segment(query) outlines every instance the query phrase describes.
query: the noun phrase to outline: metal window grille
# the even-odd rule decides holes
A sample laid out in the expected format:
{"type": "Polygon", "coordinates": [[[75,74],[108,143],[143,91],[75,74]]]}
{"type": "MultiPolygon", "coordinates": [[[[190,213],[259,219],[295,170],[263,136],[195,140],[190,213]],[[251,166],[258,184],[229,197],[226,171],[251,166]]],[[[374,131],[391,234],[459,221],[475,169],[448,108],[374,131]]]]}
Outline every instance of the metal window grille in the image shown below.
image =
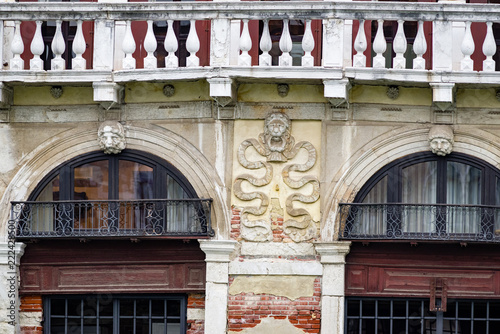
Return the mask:
{"type": "Polygon", "coordinates": [[[145,296],[134,296],[89,295],[85,296],[52,296],[45,299],[44,304],[45,323],[44,333],[59,334],[79,333],[114,334],[124,333],[135,334],[182,334],[186,332],[186,312],[187,306],[186,297],[181,295],[157,297],[145,296]]]}
{"type": "Polygon", "coordinates": [[[461,300],[447,301],[447,312],[429,312],[429,300],[419,299],[358,298],[349,297],[346,301],[345,334],[398,334],[402,333],[413,334],[466,334],[479,333],[492,334],[500,333],[500,300],[461,300]]]}

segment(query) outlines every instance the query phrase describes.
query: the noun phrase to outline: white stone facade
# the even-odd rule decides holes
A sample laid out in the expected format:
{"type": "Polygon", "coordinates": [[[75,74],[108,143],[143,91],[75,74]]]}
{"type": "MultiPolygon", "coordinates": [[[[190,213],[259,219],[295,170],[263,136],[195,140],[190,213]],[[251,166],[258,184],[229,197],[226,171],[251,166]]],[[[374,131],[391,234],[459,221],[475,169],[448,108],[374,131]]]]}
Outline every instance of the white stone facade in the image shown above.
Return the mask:
{"type": "MultiPolygon", "coordinates": [[[[140,151],[167,161],[187,179],[199,198],[212,199],[210,221],[214,233],[198,241],[205,257],[204,307],[187,309],[187,319],[204,324],[204,333],[305,333],[305,329],[322,333],[342,334],[345,329],[345,266],[351,242],[341,240],[337,205],[352,202],[363,185],[385,165],[414,153],[434,151],[432,140],[445,138],[447,146],[436,150],[441,157],[452,152],[472,156],[498,168],[500,164],[500,106],[496,89],[500,81],[494,70],[490,25],[483,24],[486,37],[483,45],[474,45],[465,21],[490,23],[500,14],[500,5],[448,3],[408,3],[360,2],[274,2],[126,3],[118,0],[66,5],[55,3],[3,3],[0,7],[0,50],[4,65],[0,73],[0,235],[3,239],[0,268],[1,285],[0,333],[28,333],[28,328],[42,328],[43,313],[22,310],[18,288],[25,244],[9,237],[12,202],[25,202],[49,173],[66,161],[104,149],[97,137],[101,124],[118,124],[120,138],[109,152],[118,155],[125,149],[140,151]],[[75,21],[75,33],[87,37],[85,27],[92,26],[94,39],[73,42],[73,69],[64,69],[64,35],[54,37],[52,52],[57,59],[47,71],[37,57],[43,53],[41,32],[35,34],[36,21],[53,21],[58,32],[65,21],[75,21]],[[423,22],[433,25],[432,33],[412,47],[416,60],[403,58],[408,43],[401,28],[393,37],[395,60],[382,58],[387,42],[382,33],[366,37],[364,25],[387,22],[423,22]],[[183,65],[174,54],[179,46],[177,36],[166,33],[160,38],[152,33],[153,18],[158,27],[168,27],[171,21],[191,21],[185,44],[183,65]],[[259,19],[265,32],[270,18],[292,25],[303,19],[317,23],[314,35],[309,23],[300,37],[284,29],[279,35],[259,36],[259,19]],[[135,23],[146,25],[144,46],[134,35],[141,34],[135,23]],[[157,41],[162,43],[164,61],[153,55],[157,41]],[[314,55],[293,59],[293,47],[314,55]],[[472,56],[474,48],[484,53],[485,63],[472,56]],[[271,309],[273,301],[290,309],[271,309]],[[378,59],[366,59],[372,48],[378,59]],[[90,42],[93,50],[91,56],[84,51],[90,42]],[[23,27],[33,27],[33,34],[28,36],[23,27]],[[16,306],[11,324],[11,301],[16,306]],[[296,319],[304,315],[305,327],[296,319]],[[11,291],[11,275],[17,278],[11,291]],[[300,310],[300,302],[311,304],[300,310]],[[432,55],[425,54],[432,44],[432,55]],[[55,85],[59,94],[51,94],[55,85]]],[[[199,334],[203,330],[185,329],[187,334],[199,334]]]]}

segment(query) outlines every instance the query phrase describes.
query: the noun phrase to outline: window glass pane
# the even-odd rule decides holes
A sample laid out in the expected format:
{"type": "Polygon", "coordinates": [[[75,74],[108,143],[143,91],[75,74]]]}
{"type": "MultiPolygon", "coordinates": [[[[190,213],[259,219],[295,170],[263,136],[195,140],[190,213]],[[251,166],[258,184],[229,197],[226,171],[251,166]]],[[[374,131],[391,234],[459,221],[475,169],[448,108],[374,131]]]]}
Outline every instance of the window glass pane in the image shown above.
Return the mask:
{"type": "Polygon", "coordinates": [[[147,319],[138,318],[137,320],[136,318],[136,333],[149,333],[149,319],[145,318],[147,319]]]}
{"type": "Polygon", "coordinates": [[[134,314],[134,300],[123,299],[125,300],[120,300],[120,316],[133,316],[134,314]]]}
{"type": "MultiPolygon", "coordinates": [[[[355,233],[374,235],[385,235],[386,231],[386,214],[379,206],[376,205],[372,206],[365,206],[358,208],[355,213],[355,224],[358,224],[354,228],[356,229],[355,233]]],[[[363,203],[368,204],[378,204],[387,202],[387,176],[385,176],[373,187],[363,200],[363,203]]]]}
{"type": "Polygon", "coordinates": [[[366,196],[363,201],[362,203],[386,203],[387,201],[387,181],[388,177],[384,176],[370,191],[366,196]]]}
{"type": "Polygon", "coordinates": [[[133,333],[134,323],[134,319],[130,318],[120,318],[119,331],[121,333],[133,333]]]}
{"type": "MultiPolygon", "coordinates": [[[[86,164],[74,168],[74,200],[107,200],[109,196],[109,184],[108,180],[109,174],[109,160],[102,160],[86,164]]],[[[75,205],[74,229],[98,229],[102,226],[109,214],[107,204],[93,207],[87,203],[83,202],[75,205]]]]}
{"type": "Polygon", "coordinates": [[[108,178],[109,174],[109,164],[107,159],[86,164],[75,168],[74,169],[74,200],[107,200],[109,196],[108,188],[109,184],[108,178]]]}
{"type": "Polygon", "coordinates": [[[164,317],[165,313],[164,308],[165,301],[163,300],[159,300],[153,299],[152,302],[152,316],[157,316],[164,317]]]}
{"type": "MultiPolygon", "coordinates": [[[[466,164],[455,162],[447,162],[447,204],[468,204],[470,205],[481,204],[481,170],[466,164]]],[[[477,233],[480,227],[481,213],[479,209],[474,207],[450,207],[447,216],[447,230],[451,233],[477,233]]]]}
{"type": "Polygon", "coordinates": [[[402,203],[428,204],[432,204],[436,203],[437,173],[437,161],[430,161],[416,164],[402,169],[402,203]]]}
{"type": "Polygon", "coordinates": [[[106,319],[100,318],[99,323],[99,330],[100,334],[112,334],[113,332],[113,319],[106,319]]]}
{"type": "Polygon", "coordinates": [[[66,333],[65,328],[65,319],[63,318],[52,318],[51,321],[51,326],[50,333],[53,334],[64,334],[66,333]]]}
{"type": "Polygon", "coordinates": [[[481,170],[472,166],[456,162],[447,162],[447,204],[481,204],[481,170]]]}
{"type": "Polygon", "coordinates": [[[136,302],[136,316],[149,316],[149,299],[137,299],[136,302]]]}
{"type": "Polygon", "coordinates": [[[435,213],[431,210],[426,210],[419,206],[415,206],[410,204],[435,204],[437,200],[437,161],[430,161],[413,165],[402,169],[402,203],[407,204],[403,210],[404,214],[401,218],[402,226],[402,231],[409,233],[428,233],[435,230],[435,213]]]}
{"type": "Polygon", "coordinates": [[[180,300],[170,300],[168,301],[167,302],[167,316],[170,317],[179,317],[180,315],[180,300]]]}
{"type": "MultiPolygon", "coordinates": [[[[30,214],[33,223],[34,231],[54,231],[54,212],[53,207],[49,204],[39,204],[41,205],[32,206],[30,214]]],[[[59,175],[58,175],[51,181],[50,181],[40,193],[36,199],[36,201],[43,202],[48,202],[57,201],[60,199],[59,182],[59,175]]]]}
{"type": "Polygon", "coordinates": [[[68,299],[67,302],[68,308],[67,312],[68,316],[80,316],[81,314],[82,307],[80,299],[68,299]]]}
{"type": "Polygon", "coordinates": [[[187,198],[187,194],[184,191],[180,184],[176,181],[169,175],[167,177],[167,198],[172,199],[178,199],[187,198]]]}
{"type": "Polygon", "coordinates": [[[54,315],[59,315],[64,316],[65,314],[65,299],[52,299],[51,302],[51,314],[54,315]]]}
{"type": "Polygon", "coordinates": [[[153,168],[136,162],[123,160],[119,160],[119,200],[151,199],[154,197],[153,190],[153,168]]]}
{"type": "Polygon", "coordinates": [[[101,317],[104,316],[113,316],[113,302],[111,298],[107,297],[99,300],[99,314],[101,317]]]}
{"type": "Polygon", "coordinates": [[[38,196],[35,201],[55,201],[59,200],[59,175],[57,175],[54,179],[47,184],[47,185],[38,196]]]}

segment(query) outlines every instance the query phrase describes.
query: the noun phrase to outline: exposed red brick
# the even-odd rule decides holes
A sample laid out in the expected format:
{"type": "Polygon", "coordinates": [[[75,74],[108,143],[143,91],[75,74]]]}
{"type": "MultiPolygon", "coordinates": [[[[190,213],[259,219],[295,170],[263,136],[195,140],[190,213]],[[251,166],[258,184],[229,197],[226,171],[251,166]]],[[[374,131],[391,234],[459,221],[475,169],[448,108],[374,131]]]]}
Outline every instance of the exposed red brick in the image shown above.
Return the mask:
{"type": "Polygon", "coordinates": [[[42,327],[28,326],[22,326],[20,329],[20,334],[42,334],[43,330],[43,328],[42,327]]]}
{"type": "Polygon", "coordinates": [[[29,295],[27,296],[22,296],[21,299],[20,311],[23,312],[41,312],[42,310],[42,299],[41,295],[29,295]]]}
{"type": "MultiPolygon", "coordinates": [[[[303,297],[295,300],[291,300],[285,297],[263,294],[256,295],[251,293],[244,293],[236,295],[230,295],[228,299],[228,329],[232,331],[240,331],[244,329],[254,327],[258,324],[265,318],[271,317],[275,319],[287,319],[292,324],[308,333],[320,333],[321,310],[320,306],[321,290],[321,280],[319,277],[315,279],[314,293],[313,297],[303,297]]],[[[234,281],[234,277],[229,277],[230,285],[234,281]]]]}

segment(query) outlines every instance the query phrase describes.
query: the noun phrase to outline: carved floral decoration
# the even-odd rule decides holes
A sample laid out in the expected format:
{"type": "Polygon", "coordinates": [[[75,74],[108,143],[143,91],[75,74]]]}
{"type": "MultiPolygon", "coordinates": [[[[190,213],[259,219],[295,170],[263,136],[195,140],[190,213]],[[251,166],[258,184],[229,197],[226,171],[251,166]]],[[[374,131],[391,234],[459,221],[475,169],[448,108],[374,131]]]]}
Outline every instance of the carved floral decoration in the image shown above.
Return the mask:
{"type": "MultiPolygon", "coordinates": [[[[262,171],[242,174],[237,177],[233,187],[235,196],[242,201],[260,200],[260,206],[246,206],[241,209],[241,235],[243,239],[251,241],[273,241],[272,225],[270,219],[262,218],[254,220],[249,220],[249,215],[262,216],[268,211],[270,201],[268,195],[260,191],[245,192],[242,188],[242,183],[247,182],[256,187],[262,187],[268,185],[273,179],[273,166],[280,168],[276,163],[284,163],[294,158],[302,148],[307,151],[307,161],[303,163],[291,163],[281,167],[281,176],[284,184],[290,188],[299,190],[308,184],[312,185],[312,192],[307,195],[297,191],[289,195],[286,200],[286,213],[293,218],[286,220],[283,225],[284,232],[295,242],[305,241],[316,238],[318,234],[317,222],[313,221],[311,215],[306,209],[293,207],[295,201],[307,204],[315,203],[319,198],[319,181],[315,176],[305,175],[299,178],[290,178],[290,172],[306,173],[315,165],[317,158],[316,149],[309,141],[301,141],[295,144],[295,140],[291,133],[291,122],[286,114],[279,112],[273,112],[268,115],[265,121],[264,132],[259,135],[258,139],[250,138],[243,141],[238,148],[237,157],[240,164],[248,170],[254,170],[265,169],[265,174],[260,177],[255,175],[262,175],[262,171]],[[249,161],[246,156],[246,150],[252,146],[261,156],[265,157],[267,161],[249,161]]],[[[275,212],[273,206],[271,213],[275,212]]]]}

